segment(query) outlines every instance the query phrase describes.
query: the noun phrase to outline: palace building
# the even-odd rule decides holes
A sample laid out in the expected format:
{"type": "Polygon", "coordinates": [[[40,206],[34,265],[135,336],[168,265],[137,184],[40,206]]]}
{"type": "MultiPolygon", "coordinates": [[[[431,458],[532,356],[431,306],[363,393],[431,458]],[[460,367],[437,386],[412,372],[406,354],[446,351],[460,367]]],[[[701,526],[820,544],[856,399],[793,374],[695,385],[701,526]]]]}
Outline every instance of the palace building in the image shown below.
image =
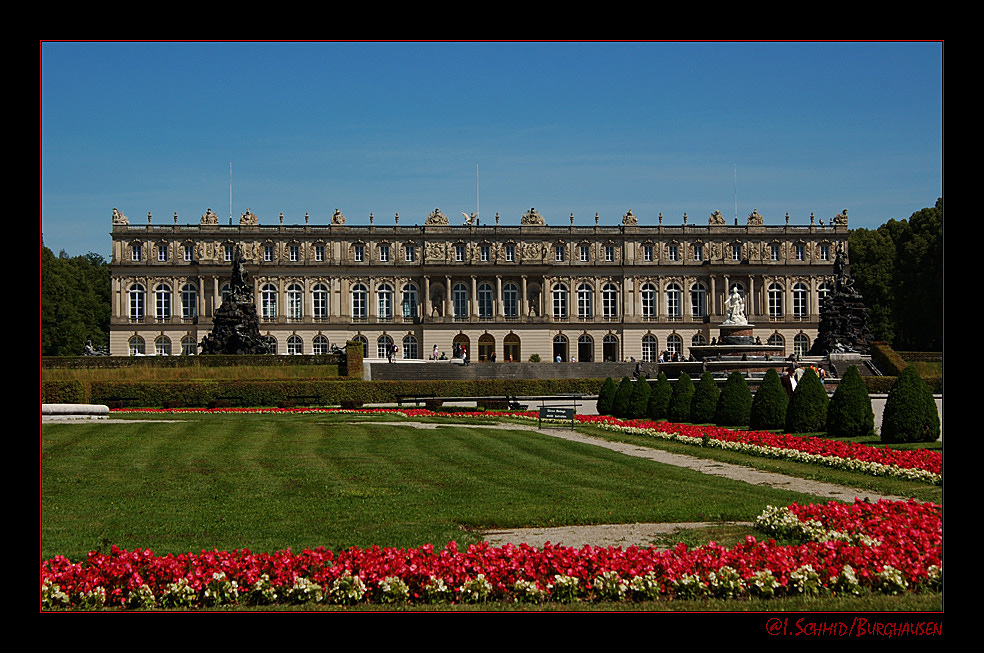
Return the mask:
{"type": "Polygon", "coordinates": [[[223,225],[209,209],[196,224],[157,224],[134,225],[120,211],[113,211],[111,355],[193,355],[212,326],[212,317],[228,292],[234,253],[240,247],[252,282],[261,331],[279,354],[321,354],[352,340],[361,341],[368,358],[386,358],[388,345],[396,345],[398,359],[429,359],[436,350],[451,357],[455,344],[464,345],[472,362],[528,361],[534,355],[545,361],[656,360],[660,352],[674,352],[686,359],[690,346],[711,344],[725,315],[725,303],[734,288],[744,298],[746,316],[760,342],[783,347],[783,355],[806,354],[817,335],[820,299],[833,289],[833,261],[838,250],[847,251],[848,212],[804,225],[767,225],[756,210],[743,225],[729,224],[717,211],[702,224],[664,225],[662,214],[647,225],[629,210],[616,226],[574,224],[550,225],[532,208],[514,225],[482,222],[468,215],[459,226],[437,209],[412,227],[396,217],[388,224],[351,225],[337,209],[326,224],[283,224],[262,224],[248,209],[236,225],[223,225]]]}

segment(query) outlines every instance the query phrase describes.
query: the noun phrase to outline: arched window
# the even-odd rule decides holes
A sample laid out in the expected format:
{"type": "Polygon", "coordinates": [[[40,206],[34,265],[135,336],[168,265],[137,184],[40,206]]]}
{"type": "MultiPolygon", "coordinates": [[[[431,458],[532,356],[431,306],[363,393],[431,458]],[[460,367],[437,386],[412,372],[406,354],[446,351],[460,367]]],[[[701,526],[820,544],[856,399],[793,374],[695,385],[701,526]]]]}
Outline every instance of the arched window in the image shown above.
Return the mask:
{"type": "Polygon", "coordinates": [[[831,294],[832,290],[830,286],[827,282],[824,282],[819,285],[817,289],[818,299],[820,302],[831,294]]]}
{"type": "Polygon", "coordinates": [[[145,308],[146,294],[144,286],[138,283],[131,286],[129,290],[129,319],[132,321],[142,321],[145,316],[145,308]]]}
{"type": "Polygon", "coordinates": [[[328,305],[329,293],[326,285],[319,283],[314,286],[312,290],[312,302],[313,316],[316,321],[322,321],[327,320],[329,316],[328,311],[328,305]]]}
{"type": "Polygon", "coordinates": [[[696,333],[692,338],[692,346],[701,346],[706,345],[706,339],[702,333],[696,333]]]}
{"type": "Polygon", "coordinates": [[[770,346],[781,347],[782,349],[780,355],[785,356],[785,347],[784,338],[778,333],[774,333],[767,338],[767,342],[770,346]]]}
{"type": "Polygon", "coordinates": [[[805,356],[809,352],[810,346],[810,338],[805,334],[801,333],[794,336],[794,353],[798,356],[805,356]]]}
{"type": "Polygon", "coordinates": [[[609,334],[603,337],[603,358],[605,362],[616,362],[620,360],[619,342],[618,337],[612,334],[609,334]]]}
{"type": "Polygon", "coordinates": [[[655,319],[657,315],[657,305],[656,301],[657,295],[657,290],[655,285],[647,282],[642,285],[641,290],[641,302],[642,318],[650,320],[655,319]]]}
{"type": "Polygon", "coordinates": [[[569,357],[568,347],[569,343],[567,337],[562,334],[557,334],[553,340],[553,354],[552,359],[556,362],[569,362],[569,357]]]}
{"type": "Polygon", "coordinates": [[[417,286],[411,283],[406,283],[401,291],[403,296],[401,306],[402,316],[407,320],[414,320],[418,315],[418,293],[417,286]]]}
{"type": "Polygon", "coordinates": [[[142,337],[134,335],[129,339],[128,344],[129,355],[134,356],[141,356],[145,354],[145,342],[142,337]]]}
{"type": "Polygon", "coordinates": [[[513,333],[510,333],[503,338],[503,362],[516,362],[520,361],[521,351],[521,342],[519,336],[513,333]]]}
{"type": "Polygon", "coordinates": [[[299,355],[303,354],[303,341],[301,337],[296,335],[290,335],[287,340],[287,351],[288,355],[299,355]]]}
{"type": "Polygon", "coordinates": [[[393,291],[391,285],[384,283],[377,286],[377,309],[378,307],[377,318],[381,321],[392,321],[393,317],[393,291]]]}
{"type": "Polygon", "coordinates": [[[603,311],[603,315],[605,319],[617,319],[618,315],[618,290],[615,285],[610,283],[604,285],[602,289],[603,311]]]}
{"type": "Polygon", "coordinates": [[[231,293],[231,285],[228,283],[226,283],[221,286],[220,291],[220,303],[224,303],[227,300],[231,293]]]}
{"type": "Polygon", "coordinates": [[[807,319],[809,314],[808,303],[808,290],[806,285],[802,283],[796,283],[793,287],[792,293],[793,311],[794,318],[799,319],[807,319]]]}
{"type": "Polygon", "coordinates": [[[269,348],[269,353],[275,356],[278,352],[278,342],[276,338],[272,335],[264,336],[264,340],[267,344],[269,348]]]}
{"type": "Polygon", "coordinates": [[[658,358],[658,342],[656,337],[651,334],[646,334],[642,340],[642,358],[644,362],[655,362],[658,358]]]}
{"type": "Polygon", "coordinates": [[[303,289],[299,284],[293,283],[287,287],[287,315],[288,321],[301,321],[303,316],[303,289]]]}
{"type": "Polygon", "coordinates": [[[368,339],[363,335],[360,334],[353,337],[352,341],[358,342],[362,344],[363,354],[363,358],[369,358],[369,346],[368,339]]]}
{"type": "Polygon", "coordinates": [[[565,284],[556,284],[553,288],[553,317],[556,319],[566,319],[568,315],[568,290],[565,284]]]}
{"type": "Polygon", "coordinates": [[[159,356],[167,356],[171,355],[171,341],[167,336],[161,335],[155,338],[155,354],[159,356]]]}
{"type": "Polygon", "coordinates": [[[583,334],[578,337],[577,358],[579,362],[592,362],[594,358],[594,340],[589,334],[583,334]]]}
{"type": "Polygon", "coordinates": [[[452,291],[452,308],[455,320],[467,320],[469,315],[468,302],[469,300],[467,287],[463,284],[454,284],[452,291]]]}
{"type": "Polygon", "coordinates": [[[695,282],[691,287],[691,305],[692,317],[696,319],[703,319],[707,314],[707,293],[706,288],[702,282],[695,282]]]}
{"type": "Polygon", "coordinates": [[[183,319],[192,320],[197,317],[197,287],[190,283],[184,285],[181,290],[181,315],[183,319]]]}
{"type": "Polygon", "coordinates": [[[682,316],[682,292],[680,286],[675,283],[671,283],[666,286],[666,299],[667,317],[671,320],[679,320],[682,316]]]}
{"type": "Polygon", "coordinates": [[[192,356],[197,354],[198,350],[198,344],[193,336],[184,336],[181,340],[182,356],[192,356]]]}
{"type": "Polygon", "coordinates": [[[378,338],[377,343],[377,358],[386,358],[388,349],[393,345],[393,339],[388,335],[383,335],[378,338]]]}
{"type": "Polygon", "coordinates": [[[775,320],[781,320],[783,317],[783,289],[781,285],[777,283],[771,283],[768,288],[768,306],[770,319],[775,320]]]}
{"type": "Polygon", "coordinates": [[[352,317],[353,321],[363,321],[367,320],[368,300],[368,292],[366,286],[360,283],[356,283],[351,289],[352,295],[352,317]]]}
{"type": "Polygon", "coordinates": [[[494,316],[494,292],[492,286],[487,283],[483,283],[478,286],[477,293],[479,318],[483,319],[492,319],[494,316]]]}
{"type": "Polygon", "coordinates": [[[507,283],[503,288],[503,307],[505,318],[516,318],[519,314],[519,291],[517,286],[512,283],[507,283]]]}
{"type": "Polygon", "coordinates": [[[677,334],[672,334],[667,337],[667,349],[672,354],[677,354],[682,356],[682,338],[677,334]]]}
{"type": "MultiPolygon", "coordinates": [[[[577,304],[578,318],[584,320],[590,320],[593,316],[593,290],[589,283],[581,283],[577,289],[577,304]]],[[[580,360],[584,361],[583,357],[579,357],[580,360]]]]}
{"type": "Polygon", "coordinates": [[[271,284],[265,284],[261,289],[261,317],[268,321],[277,319],[277,289],[275,285],[271,284]]]}
{"type": "Polygon", "coordinates": [[[171,317],[171,287],[167,284],[158,284],[155,289],[155,316],[158,321],[168,321],[171,317]]]}
{"type": "Polygon", "coordinates": [[[315,355],[323,355],[328,354],[330,350],[330,346],[328,338],[326,336],[319,334],[313,338],[313,346],[312,350],[315,355]]]}
{"type": "Polygon", "coordinates": [[[402,357],[405,359],[418,359],[420,356],[417,338],[413,334],[408,334],[403,338],[402,345],[402,357]]]}

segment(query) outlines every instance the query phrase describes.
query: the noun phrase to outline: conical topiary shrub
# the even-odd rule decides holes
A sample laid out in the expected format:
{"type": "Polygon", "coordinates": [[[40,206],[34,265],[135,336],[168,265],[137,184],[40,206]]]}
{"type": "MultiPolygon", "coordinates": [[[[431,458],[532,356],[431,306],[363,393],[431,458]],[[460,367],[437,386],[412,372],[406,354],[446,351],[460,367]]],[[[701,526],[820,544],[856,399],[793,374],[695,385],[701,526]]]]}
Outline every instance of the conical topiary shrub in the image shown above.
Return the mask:
{"type": "Polygon", "coordinates": [[[642,374],[633,384],[633,391],[630,399],[629,416],[630,419],[642,419],[646,417],[651,390],[647,378],[642,374]]]}
{"type": "Polygon", "coordinates": [[[692,401],[695,390],[694,385],[689,375],[685,372],[681,372],[680,376],[677,381],[673,384],[673,390],[668,407],[667,414],[667,418],[673,422],[689,422],[692,401]]]}
{"type": "Polygon", "coordinates": [[[798,383],[786,411],[786,432],[791,433],[809,433],[825,431],[829,398],[818,376],[811,368],[807,368],[798,383]]]}
{"type": "Polygon", "coordinates": [[[667,418],[669,403],[672,395],[673,389],[664,372],[660,372],[654,385],[652,386],[649,403],[647,409],[647,415],[650,419],[661,420],[667,418]]]}
{"type": "Polygon", "coordinates": [[[599,415],[611,415],[612,407],[617,388],[612,378],[608,376],[603,383],[599,392],[596,410],[599,415]]]}
{"type": "Polygon", "coordinates": [[[744,376],[738,371],[734,371],[730,375],[719,396],[714,416],[714,423],[719,426],[747,426],[749,422],[753,398],[744,376]]]}
{"type": "Polygon", "coordinates": [[[696,387],[692,401],[690,419],[691,423],[709,423],[713,422],[720,391],[710,371],[704,371],[696,387]]]}
{"type": "Polygon", "coordinates": [[[862,437],[872,434],[874,430],[874,415],[869,394],[857,367],[852,365],[847,370],[830,400],[827,415],[826,431],[829,436],[838,437],[862,437]]]}
{"type": "Polygon", "coordinates": [[[931,442],[939,438],[940,434],[939,413],[931,391],[925,382],[912,367],[906,367],[899,375],[889,392],[884,409],[881,427],[881,440],[886,443],[931,442]]]}
{"type": "Polygon", "coordinates": [[[749,421],[749,427],[753,430],[776,430],[785,428],[787,407],[789,402],[789,398],[775,369],[769,369],[753,398],[749,421]]]}
{"type": "Polygon", "coordinates": [[[632,380],[627,376],[622,378],[617,388],[612,407],[612,416],[622,419],[628,418],[633,384],[632,380]]]}

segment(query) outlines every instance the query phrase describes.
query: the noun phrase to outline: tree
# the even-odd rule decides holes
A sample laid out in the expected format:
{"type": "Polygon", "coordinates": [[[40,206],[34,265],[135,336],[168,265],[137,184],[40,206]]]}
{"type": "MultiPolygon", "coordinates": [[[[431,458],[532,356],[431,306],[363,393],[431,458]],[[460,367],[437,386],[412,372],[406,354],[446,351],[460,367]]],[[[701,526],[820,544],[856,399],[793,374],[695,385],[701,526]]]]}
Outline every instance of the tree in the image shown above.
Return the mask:
{"type": "Polygon", "coordinates": [[[754,430],[769,430],[784,429],[786,420],[786,414],[789,398],[775,369],[769,369],[754,396],[749,419],[749,427],[754,430]]]}
{"type": "Polygon", "coordinates": [[[714,424],[721,426],[744,426],[749,424],[751,410],[753,399],[751,392],[741,372],[734,371],[729,376],[719,396],[714,416],[714,424]]]}
{"type": "Polygon", "coordinates": [[[673,390],[667,412],[668,419],[673,422],[689,422],[692,401],[695,390],[694,385],[689,375],[685,372],[681,372],[680,376],[673,386],[673,390]]]}
{"type": "Polygon", "coordinates": [[[647,416],[648,403],[651,393],[651,388],[645,375],[641,375],[633,384],[633,391],[630,399],[629,416],[632,419],[641,419],[647,416]]]}
{"type": "Polygon", "coordinates": [[[668,409],[673,390],[664,372],[660,372],[650,394],[650,398],[647,409],[647,416],[651,419],[665,419],[668,413],[668,409]]]}
{"type": "Polygon", "coordinates": [[[797,385],[786,411],[786,432],[791,433],[808,433],[825,431],[829,399],[819,378],[812,368],[806,368],[797,385]]]}
{"type": "Polygon", "coordinates": [[[92,253],[70,258],[63,251],[58,258],[46,247],[42,245],[41,258],[41,354],[52,356],[80,355],[87,340],[91,340],[94,346],[109,346],[110,300],[111,289],[109,265],[100,255],[92,253]]]}
{"type": "Polygon", "coordinates": [[[840,437],[864,437],[874,432],[874,415],[869,394],[861,376],[856,366],[851,365],[839,383],[830,401],[827,414],[826,432],[829,436],[840,437]]]}
{"type": "Polygon", "coordinates": [[[616,392],[616,385],[611,377],[607,377],[603,383],[598,395],[597,406],[597,411],[599,415],[611,415],[613,402],[616,392]]]}
{"type": "Polygon", "coordinates": [[[889,392],[883,412],[881,428],[881,441],[887,443],[932,442],[940,437],[939,415],[935,400],[930,389],[913,367],[907,367],[899,375],[889,392]]]}
{"type": "Polygon", "coordinates": [[[612,416],[622,419],[628,418],[633,386],[633,382],[628,376],[622,378],[619,384],[613,401],[612,416]]]}
{"type": "Polygon", "coordinates": [[[709,371],[704,371],[697,385],[692,399],[690,421],[694,423],[710,423],[714,421],[714,416],[720,392],[714,379],[709,371]]]}

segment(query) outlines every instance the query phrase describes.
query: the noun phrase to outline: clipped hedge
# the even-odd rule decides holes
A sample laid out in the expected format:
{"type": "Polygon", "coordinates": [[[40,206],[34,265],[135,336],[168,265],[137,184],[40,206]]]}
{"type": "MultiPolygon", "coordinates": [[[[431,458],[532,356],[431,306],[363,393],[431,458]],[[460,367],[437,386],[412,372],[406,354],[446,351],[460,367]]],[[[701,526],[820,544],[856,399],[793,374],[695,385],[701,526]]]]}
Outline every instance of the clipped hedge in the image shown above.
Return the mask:
{"type": "Polygon", "coordinates": [[[286,405],[301,403],[313,405],[339,405],[343,402],[380,403],[396,403],[399,397],[433,395],[439,397],[469,397],[551,395],[562,394],[598,394],[602,383],[601,379],[529,379],[364,381],[360,379],[287,379],[273,380],[158,382],[91,382],[87,400],[93,403],[119,406],[122,401],[128,407],[161,407],[165,406],[206,407],[220,401],[232,406],[255,407],[286,405]]]}
{"type": "Polygon", "coordinates": [[[87,388],[85,384],[76,380],[68,381],[52,381],[42,382],[41,387],[41,404],[50,404],[89,403],[87,388]]]}

